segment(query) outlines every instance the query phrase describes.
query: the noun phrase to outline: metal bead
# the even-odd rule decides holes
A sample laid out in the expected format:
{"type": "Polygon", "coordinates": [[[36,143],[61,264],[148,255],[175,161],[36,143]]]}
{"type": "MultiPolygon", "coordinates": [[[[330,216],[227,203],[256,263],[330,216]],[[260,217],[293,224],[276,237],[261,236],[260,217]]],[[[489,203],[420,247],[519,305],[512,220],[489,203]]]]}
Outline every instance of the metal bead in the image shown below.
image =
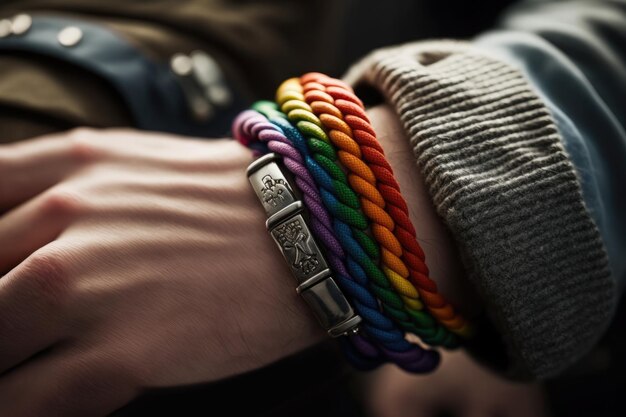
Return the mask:
{"type": "Polygon", "coordinates": [[[301,295],[310,307],[320,323],[328,332],[333,337],[337,337],[345,334],[356,328],[361,321],[360,317],[355,315],[353,310],[349,303],[335,282],[331,277],[302,292],[301,295]]]}
{"type": "Polygon", "coordinates": [[[59,43],[63,46],[68,47],[72,47],[76,45],[81,41],[83,37],[83,33],[81,29],[77,27],[71,26],[65,28],[58,34],[57,38],[59,43]]]}
{"type": "Polygon", "coordinates": [[[12,21],[12,33],[15,35],[22,35],[29,31],[32,26],[32,17],[27,14],[21,14],[14,17],[12,21]]]}

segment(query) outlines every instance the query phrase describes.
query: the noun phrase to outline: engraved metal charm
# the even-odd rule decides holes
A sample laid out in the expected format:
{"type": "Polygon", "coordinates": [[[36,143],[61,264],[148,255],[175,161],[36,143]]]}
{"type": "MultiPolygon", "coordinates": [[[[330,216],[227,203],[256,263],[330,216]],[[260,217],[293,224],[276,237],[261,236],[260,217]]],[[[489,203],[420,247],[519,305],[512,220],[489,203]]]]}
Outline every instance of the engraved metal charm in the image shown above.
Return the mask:
{"type": "Polygon", "coordinates": [[[319,248],[313,238],[310,231],[301,214],[298,214],[293,217],[289,218],[271,229],[271,233],[273,237],[291,268],[294,275],[300,284],[312,276],[328,268],[325,260],[319,248]]]}
{"type": "Polygon", "coordinates": [[[303,231],[303,224],[298,218],[274,229],[273,234],[283,251],[290,260],[292,267],[301,270],[303,274],[307,275],[316,270],[320,262],[318,256],[311,247],[311,243],[310,236],[303,231]]]}
{"type": "Polygon", "coordinates": [[[356,315],[350,304],[331,276],[331,271],[302,214],[304,207],[302,202],[298,201],[288,180],[279,166],[280,157],[275,154],[268,154],[252,163],[247,172],[250,183],[262,204],[268,217],[266,226],[281,251],[298,283],[297,291],[309,305],[320,323],[328,332],[330,336],[335,337],[356,332],[362,317],[356,315]]]}
{"type": "Polygon", "coordinates": [[[274,179],[270,174],[266,174],[261,180],[264,186],[260,191],[263,196],[263,204],[270,207],[276,207],[281,205],[289,195],[290,191],[284,180],[280,178],[274,179]]]}
{"type": "Polygon", "coordinates": [[[275,161],[280,158],[275,154],[268,154],[254,162],[248,169],[248,174],[249,180],[259,199],[262,203],[267,215],[271,216],[297,200],[293,191],[286,177],[278,165],[275,161]]]}

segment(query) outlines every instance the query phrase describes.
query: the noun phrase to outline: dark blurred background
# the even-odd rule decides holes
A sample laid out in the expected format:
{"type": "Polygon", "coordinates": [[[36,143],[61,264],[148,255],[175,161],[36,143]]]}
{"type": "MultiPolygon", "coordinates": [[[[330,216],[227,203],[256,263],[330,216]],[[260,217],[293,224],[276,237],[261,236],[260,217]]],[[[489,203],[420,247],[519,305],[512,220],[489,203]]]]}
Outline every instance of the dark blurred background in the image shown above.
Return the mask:
{"type": "Polygon", "coordinates": [[[376,48],[407,42],[418,39],[438,38],[459,39],[468,39],[495,25],[498,18],[506,7],[515,2],[510,0],[485,0],[481,1],[447,0],[418,1],[412,0],[348,0],[345,18],[345,37],[337,62],[336,75],[340,74],[359,58],[376,48]]]}

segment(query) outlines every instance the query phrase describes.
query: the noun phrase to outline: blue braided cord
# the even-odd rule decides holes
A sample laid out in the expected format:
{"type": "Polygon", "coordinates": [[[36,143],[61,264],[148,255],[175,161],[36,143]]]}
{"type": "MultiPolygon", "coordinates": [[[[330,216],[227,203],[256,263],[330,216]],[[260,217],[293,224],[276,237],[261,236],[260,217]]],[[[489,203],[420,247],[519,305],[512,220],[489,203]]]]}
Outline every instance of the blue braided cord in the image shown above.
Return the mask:
{"type": "MultiPolygon", "coordinates": [[[[347,292],[356,297],[352,300],[355,308],[367,323],[363,323],[364,329],[370,337],[379,342],[389,350],[404,352],[415,347],[404,338],[404,333],[397,327],[393,321],[384,315],[379,309],[378,301],[366,288],[368,281],[367,276],[357,262],[348,259],[349,270],[354,281],[351,281],[348,277],[338,276],[338,282],[347,292]],[[354,289],[356,283],[362,286],[358,291],[354,289]],[[368,324],[373,322],[375,326],[368,324]]],[[[303,152],[309,171],[316,182],[320,179],[320,185],[327,188],[334,189],[334,184],[324,169],[320,167],[316,160],[310,157],[310,152],[306,140],[297,128],[293,126],[283,113],[278,111],[269,113],[258,107],[254,107],[259,111],[265,114],[272,123],[281,128],[286,137],[291,140],[295,147],[303,152]]],[[[336,232],[338,224],[342,232],[337,234],[338,240],[346,250],[350,249],[353,253],[367,258],[367,255],[354,239],[351,229],[348,225],[335,217],[333,222],[336,232]]],[[[325,205],[330,208],[338,205],[337,200],[334,195],[320,187],[320,194],[325,205]]],[[[334,215],[333,210],[328,210],[334,215]]]]}
{"type": "Polygon", "coordinates": [[[361,371],[370,371],[378,368],[381,364],[385,362],[384,358],[379,358],[379,357],[370,359],[359,354],[359,353],[346,338],[340,338],[340,345],[345,356],[349,363],[355,368],[361,371]]]}

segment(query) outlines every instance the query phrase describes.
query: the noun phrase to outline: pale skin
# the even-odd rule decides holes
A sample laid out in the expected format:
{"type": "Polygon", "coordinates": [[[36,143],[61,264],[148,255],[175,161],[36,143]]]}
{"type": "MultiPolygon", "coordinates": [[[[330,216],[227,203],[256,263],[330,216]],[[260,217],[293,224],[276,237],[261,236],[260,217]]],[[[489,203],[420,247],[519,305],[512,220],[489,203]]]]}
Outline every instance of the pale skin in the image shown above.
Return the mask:
{"type": "MultiPolygon", "coordinates": [[[[264,226],[265,215],[246,178],[244,171],[253,158],[250,152],[231,139],[200,140],[126,130],[77,130],[0,147],[0,224],[0,381],[0,415],[13,417],[58,416],[102,417],[125,405],[145,389],[213,381],[263,366],[314,344],[327,337],[295,292],[295,282],[264,226]]],[[[388,108],[382,105],[368,112],[406,197],[432,273],[444,294],[467,315],[475,315],[477,303],[464,278],[453,243],[431,204],[398,121],[388,108]]]]}

